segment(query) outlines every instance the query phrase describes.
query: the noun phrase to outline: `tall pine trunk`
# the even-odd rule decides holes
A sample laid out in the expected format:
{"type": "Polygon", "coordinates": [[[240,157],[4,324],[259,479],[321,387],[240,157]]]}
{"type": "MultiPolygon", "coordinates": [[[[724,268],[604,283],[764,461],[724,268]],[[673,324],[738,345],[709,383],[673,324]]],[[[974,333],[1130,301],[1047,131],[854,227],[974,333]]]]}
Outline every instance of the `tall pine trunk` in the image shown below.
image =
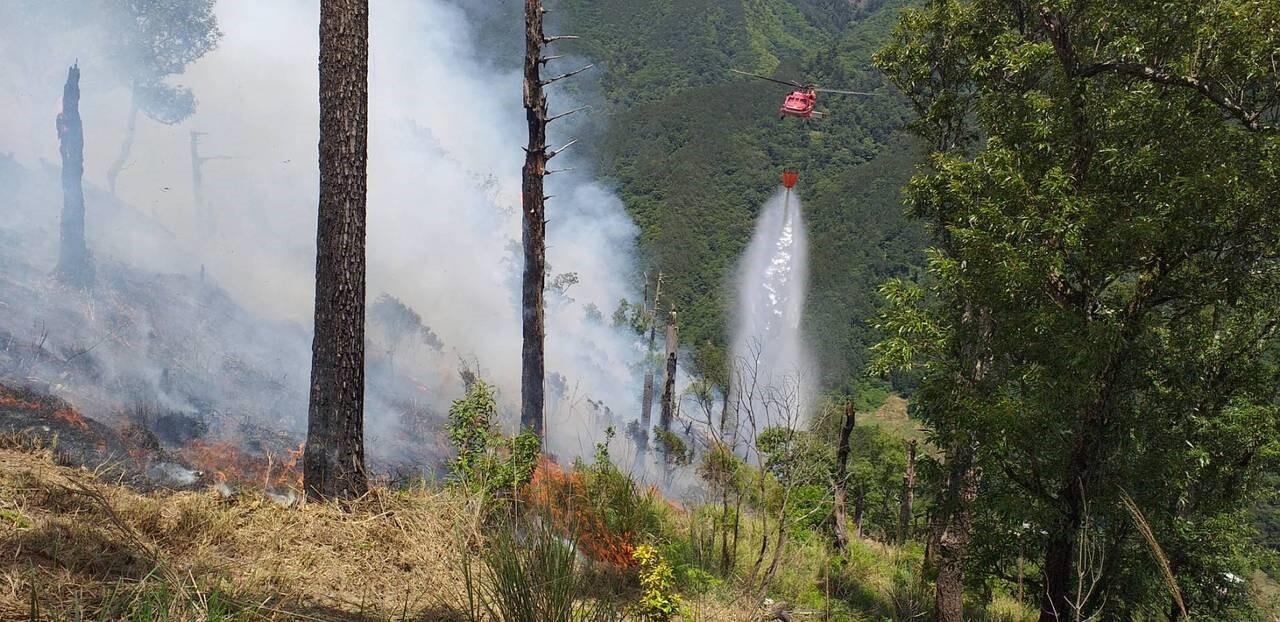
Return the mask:
{"type": "Polygon", "coordinates": [[[545,439],[544,405],[545,343],[544,307],[545,269],[545,203],[544,182],[548,159],[546,140],[548,120],[548,106],[540,71],[542,46],[546,43],[543,27],[543,11],[540,0],[525,0],[526,42],[523,99],[528,129],[528,142],[522,174],[522,235],[525,265],[522,286],[522,319],[523,325],[521,426],[545,439]]]}
{"type": "Polygon", "coordinates": [[[84,168],[84,140],[82,120],[79,111],[80,90],[79,86],[80,70],[77,65],[69,67],[63,95],[62,110],[56,117],[56,127],[60,145],[63,204],[60,227],[59,261],[56,270],[57,277],[62,283],[78,286],[87,286],[92,280],[93,275],[85,235],[85,204],[82,183],[84,168]]]}
{"type": "Polygon", "coordinates": [[[322,0],[320,27],[320,142],[319,146],[320,190],[317,242],[315,314],[308,435],[304,460],[304,483],[309,499],[358,497],[367,491],[363,438],[365,279],[368,95],[368,0],[322,0]]]}

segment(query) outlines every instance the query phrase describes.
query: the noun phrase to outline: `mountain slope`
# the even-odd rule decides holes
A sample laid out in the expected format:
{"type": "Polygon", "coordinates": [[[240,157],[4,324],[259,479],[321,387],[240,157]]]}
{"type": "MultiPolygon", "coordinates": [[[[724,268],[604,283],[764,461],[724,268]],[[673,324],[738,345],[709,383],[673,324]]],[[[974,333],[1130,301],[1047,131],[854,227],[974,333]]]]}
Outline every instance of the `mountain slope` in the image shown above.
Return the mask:
{"type": "MultiPolygon", "coordinates": [[[[562,0],[550,3],[551,31],[576,34],[582,39],[556,48],[596,63],[591,79],[567,86],[567,95],[596,102],[593,118],[574,128],[599,176],[615,187],[640,230],[639,251],[645,271],[667,275],[664,298],[679,308],[684,344],[725,344],[733,300],[731,280],[738,257],[749,240],[757,211],[777,186],[782,167],[798,168],[810,226],[812,290],[805,324],[817,349],[826,388],[847,387],[859,381],[872,335],[866,323],[878,305],[875,287],[888,276],[908,274],[919,264],[925,237],[904,215],[898,191],[918,162],[917,150],[899,132],[910,112],[873,67],[871,59],[910,0],[865,0],[850,2],[813,0],[562,0]],[[732,67],[877,94],[868,98],[826,95],[820,105],[830,116],[808,128],[794,119],[779,120],[775,113],[786,88],[732,74],[732,67]]],[[[508,0],[497,8],[467,8],[483,18],[480,36],[490,42],[497,62],[509,63],[519,56],[519,2],[508,0]]]]}

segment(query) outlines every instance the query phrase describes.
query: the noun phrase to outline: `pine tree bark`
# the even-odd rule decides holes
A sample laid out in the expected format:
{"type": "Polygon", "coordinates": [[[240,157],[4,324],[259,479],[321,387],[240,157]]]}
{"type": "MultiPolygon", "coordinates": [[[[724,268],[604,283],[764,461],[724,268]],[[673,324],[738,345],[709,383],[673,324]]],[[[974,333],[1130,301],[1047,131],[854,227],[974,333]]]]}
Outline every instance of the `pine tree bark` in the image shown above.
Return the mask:
{"type": "Polygon", "coordinates": [[[547,170],[548,157],[546,139],[548,120],[548,108],[541,75],[541,53],[546,40],[543,28],[544,11],[539,0],[525,0],[526,42],[523,99],[528,129],[528,141],[522,175],[522,236],[525,261],[522,286],[522,319],[523,325],[521,426],[530,431],[545,439],[544,405],[545,341],[544,306],[545,274],[545,203],[544,180],[547,170]]]}
{"type": "Polygon", "coordinates": [[[353,498],[367,492],[363,439],[365,284],[368,96],[368,0],[322,0],[320,27],[320,141],[319,145],[320,191],[317,242],[315,314],[308,435],[304,460],[304,484],[309,499],[353,498]]]}
{"type": "Polygon", "coordinates": [[[85,235],[85,205],[82,182],[84,170],[84,140],[82,119],[79,111],[80,91],[79,86],[80,70],[77,65],[69,67],[64,89],[61,112],[56,117],[56,127],[59,140],[62,167],[61,176],[63,195],[63,207],[61,216],[59,258],[56,273],[58,279],[65,284],[83,287],[89,285],[93,277],[85,235]]]}
{"type": "Polygon", "coordinates": [[[900,546],[906,543],[909,536],[913,513],[914,488],[916,480],[916,463],[917,441],[913,439],[908,444],[907,461],[903,479],[903,488],[900,501],[898,533],[898,542],[900,546]]]}
{"type": "Polygon", "coordinates": [[[846,490],[847,466],[850,450],[850,436],[856,422],[853,403],[850,399],[845,406],[845,416],[840,433],[837,449],[837,457],[834,487],[834,516],[835,544],[838,551],[843,554],[848,549],[849,541],[846,512],[846,490]]]}
{"type": "Polygon", "coordinates": [[[664,432],[669,432],[674,417],[675,405],[675,379],[677,368],[678,337],[677,314],[674,308],[669,314],[667,326],[666,345],[666,370],[665,383],[662,401],[662,407],[659,425],[664,432]]]}

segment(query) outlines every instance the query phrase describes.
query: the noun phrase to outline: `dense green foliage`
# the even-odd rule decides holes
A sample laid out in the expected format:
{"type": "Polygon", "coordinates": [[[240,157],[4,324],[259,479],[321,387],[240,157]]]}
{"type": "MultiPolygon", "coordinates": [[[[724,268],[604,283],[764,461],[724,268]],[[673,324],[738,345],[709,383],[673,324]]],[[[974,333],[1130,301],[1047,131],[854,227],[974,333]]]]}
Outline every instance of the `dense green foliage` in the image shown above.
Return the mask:
{"type": "Polygon", "coordinates": [[[1257,619],[1242,579],[1260,565],[1246,514],[1266,472],[1280,456],[1276,303],[1280,298],[1280,134],[1266,126],[1278,101],[1276,3],[1251,1],[1105,2],[1071,1],[1047,3],[941,0],[908,14],[879,61],[918,108],[921,133],[935,149],[931,170],[911,181],[907,197],[913,212],[931,224],[937,243],[927,290],[899,281],[885,287],[894,307],[882,320],[889,338],[879,349],[886,363],[917,363],[926,370],[916,404],[954,465],[973,459],[977,501],[946,506],[951,513],[971,512],[973,545],[964,564],[972,588],[1007,580],[1023,555],[1031,560],[1030,593],[1043,595],[1042,620],[1064,613],[1122,619],[1188,615],[1200,619],[1257,619]]]}
{"type": "Polygon", "coordinates": [[[913,145],[893,132],[905,122],[906,108],[871,67],[871,55],[880,45],[904,2],[888,2],[876,9],[857,10],[853,4],[775,0],[671,2],[593,2],[563,0],[567,30],[583,37],[577,52],[600,63],[599,86],[608,111],[602,135],[590,147],[601,164],[599,173],[614,184],[641,230],[640,249],[648,271],[666,273],[665,295],[681,309],[682,334],[687,343],[722,342],[733,299],[729,287],[738,257],[750,237],[756,213],[776,187],[783,166],[800,169],[811,238],[812,290],[807,326],[817,345],[826,385],[844,386],[860,375],[870,335],[865,322],[875,311],[874,285],[889,276],[909,273],[923,239],[903,215],[898,192],[916,163],[913,145]],[[731,74],[734,67],[879,93],[870,99],[832,96],[822,100],[831,115],[808,129],[795,119],[778,120],[775,111],[786,89],[731,74]]]}

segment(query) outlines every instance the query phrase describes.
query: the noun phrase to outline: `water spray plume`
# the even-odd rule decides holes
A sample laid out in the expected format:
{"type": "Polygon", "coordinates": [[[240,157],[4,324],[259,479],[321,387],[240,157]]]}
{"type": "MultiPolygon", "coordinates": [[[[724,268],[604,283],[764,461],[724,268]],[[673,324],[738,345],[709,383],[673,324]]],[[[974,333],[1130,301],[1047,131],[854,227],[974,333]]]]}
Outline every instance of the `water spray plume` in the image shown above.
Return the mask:
{"type": "Polygon", "coordinates": [[[739,410],[738,430],[750,439],[766,427],[779,425],[798,426],[804,421],[812,393],[809,379],[814,377],[812,358],[800,329],[808,283],[808,253],[807,234],[798,196],[793,190],[799,178],[795,170],[786,170],[782,176],[783,187],[767,202],[757,220],[755,232],[741,263],[737,284],[737,323],[734,337],[735,395],[733,399],[739,410]]]}

